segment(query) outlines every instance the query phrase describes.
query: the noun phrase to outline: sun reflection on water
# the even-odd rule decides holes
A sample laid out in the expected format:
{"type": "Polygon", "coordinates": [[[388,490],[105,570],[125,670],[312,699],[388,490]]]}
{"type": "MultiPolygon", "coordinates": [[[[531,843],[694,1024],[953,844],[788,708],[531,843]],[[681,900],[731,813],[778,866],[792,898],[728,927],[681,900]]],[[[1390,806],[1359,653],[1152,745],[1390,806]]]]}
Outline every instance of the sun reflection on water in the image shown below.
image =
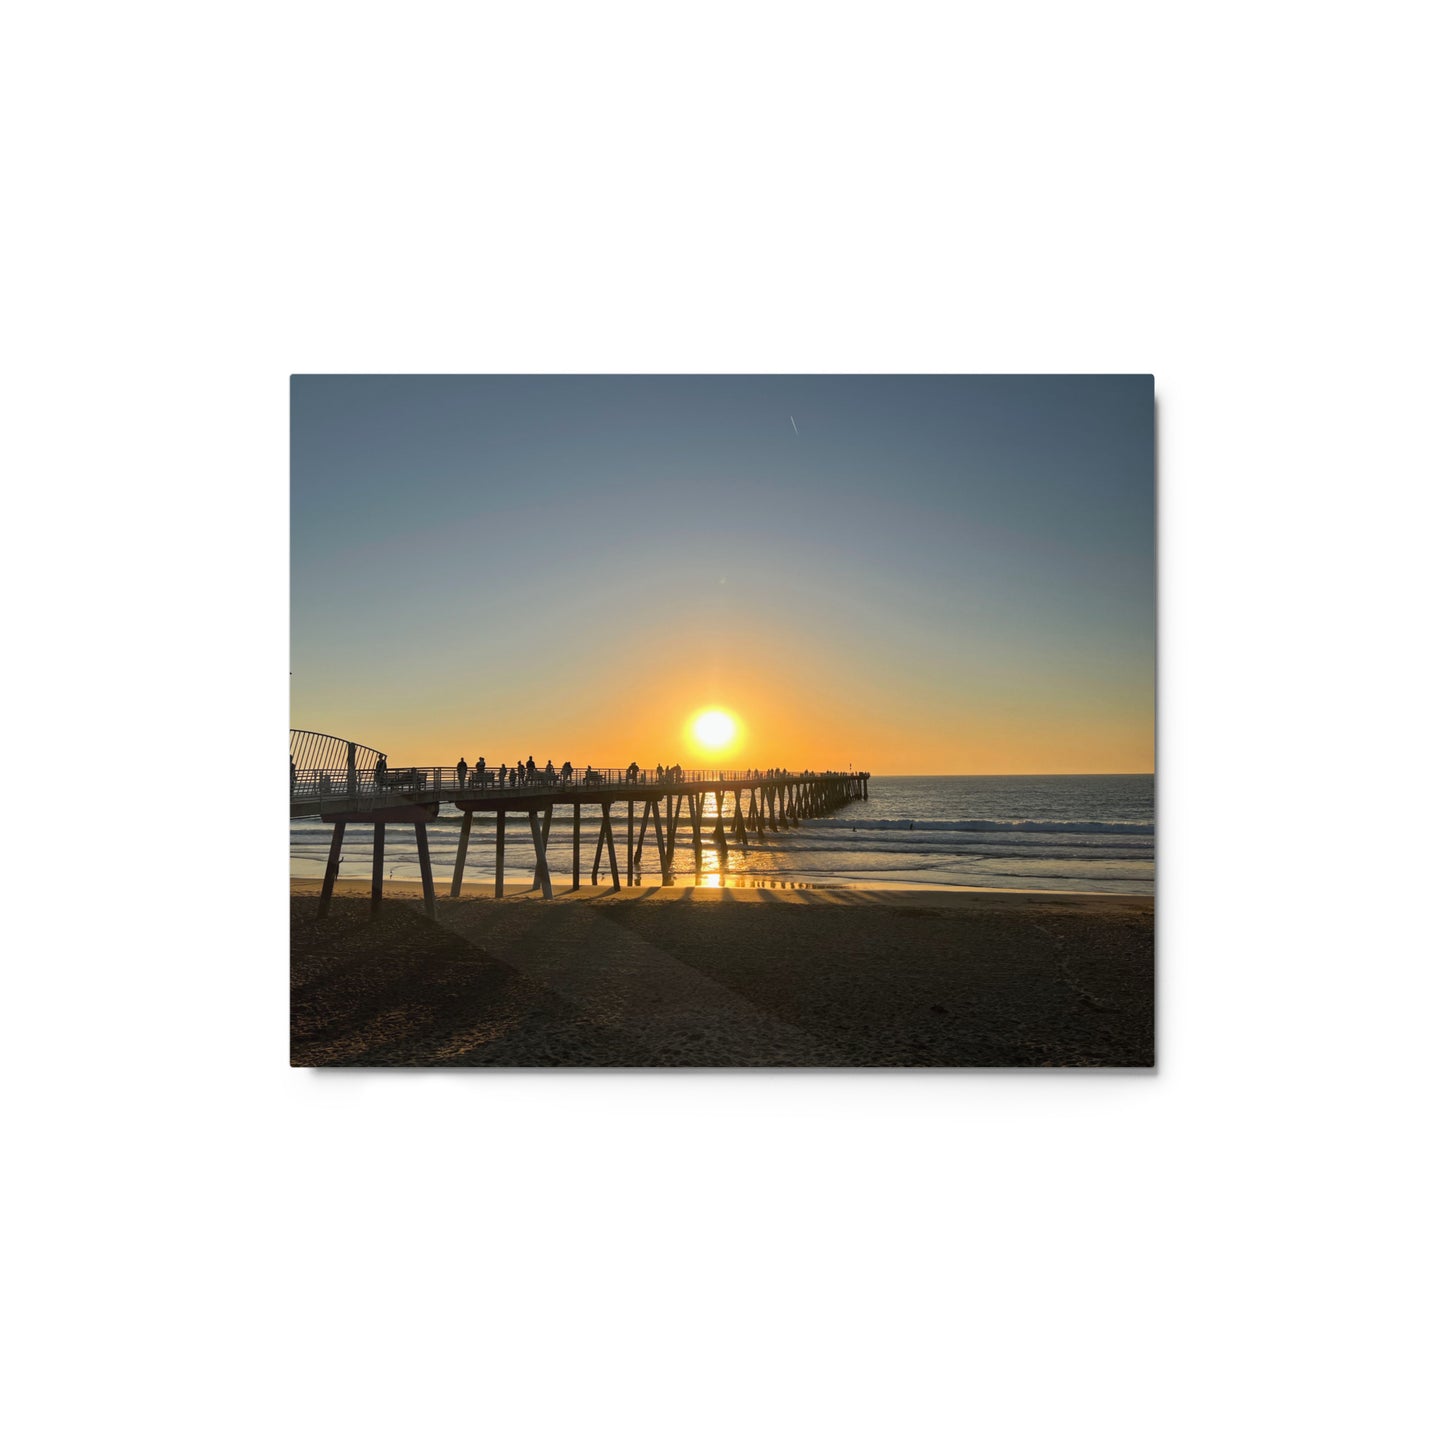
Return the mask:
{"type": "MultiPolygon", "coordinates": [[[[759,889],[808,889],[815,885],[790,880],[750,877],[738,875],[708,874],[694,874],[694,881],[690,886],[712,889],[754,888],[759,889]]],[[[680,879],[674,878],[674,884],[678,883],[680,879]]]]}

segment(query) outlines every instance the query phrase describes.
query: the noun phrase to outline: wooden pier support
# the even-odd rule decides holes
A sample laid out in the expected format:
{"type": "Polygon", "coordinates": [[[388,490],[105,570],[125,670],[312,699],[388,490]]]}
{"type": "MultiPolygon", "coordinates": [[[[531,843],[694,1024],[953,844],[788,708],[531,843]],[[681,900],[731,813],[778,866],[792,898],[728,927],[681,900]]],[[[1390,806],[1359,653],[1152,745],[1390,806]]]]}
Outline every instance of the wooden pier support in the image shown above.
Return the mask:
{"type": "Polygon", "coordinates": [[[668,821],[665,878],[670,878],[676,838],[676,833],[682,807],[682,796],[667,795],[668,821]]]}
{"type": "Polygon", "coordinates": [[[323,879],[317,915],[318,919],[326,918],[328,912],[335,882],[338,874],[346,824],[338,821],[334,827],[325,873],[323,879]]]}
{"type": "Polygon", "coordinates": [[[418,852],[418,858],[423,888],[424,907],[428,917],[435,918],[436,914],[435,892],[431,867],[426,827],[424,823],[419,822],[414,825],[418,852]]]}
{"type": "MultiPolygon", "coordinates": [[[[658,802],[654,799],[651,805],[660,870],[664,885],[668,885],[672,882],[670,845],[665,845],[658,802]]],[[[645,835],[646,820],[644,815],[643,831],[645,835]]]]}
{"type": "MultiPolygon", "coordinates": [[[[642,882],[645,875],[644,860],[651,830],[664,885],[674,884],[677,835],[690,818],[695,869],[701,882],[705,833],[716,854],[720,872],[730,868],[729,849],[764,843],[767,831],[792,828],[869,795],[868,774],[703,775],[692,778],[625,780],[614,771],[586,788],[532,786],[513,797],[480,797],[481,788],[456,789],[455,801],[463,814],[449,893],[459,898],[464,884],[476,811],[495,812],[497,823],[494,894],[505,897],[506,810],[527,814],[534,852],[533,886],[546,900],[555,896],[548,855],[555,805],[572,806],[572,887],[581,888],[582,807],[595,806],[601,815],[591,881],[598,882],[605,847],[613,891],[642,882]],[[612,820],[612,805],[627,804],[626,872],[617,857],[621,824],[612,820]],[[709,796],[715,811],[706,813],[709,796]]],[[[428,825],[451,792],[440,777],[450,769],[434,769],[430,786],[416,785],[423,797],[403,792],[363,811],[348,797],[346,810],[320,814],[333,828],[316,917],[327,917],[341,863],[347,822],[373,824],[371,912],[381,911],[385,872],[385,828],[388,823],[414,824],[427,915],[436,917],[436,894],[429,851],[428,825]]]]}
{"type": "Polygon", "coordinates": [[[615,841],[610,814],[611,801],[602,801],[601,806],[602,815],[590,881],[596,885],[601,864],[602,850],[605,844],[608,854],[613,889],[620,889],[621,885],[616,855],[615,841]]]}
{"type": "Polygon", "coordinates": [[[547,871],[546,850],[549,843],[553,808],[553,804],[547,803],[542,819],[541,848],[540,860],[534,869],[533,888],[545,888],[547,897],[551,898],[550,887],[550,876],[547,871]],[[546,878],[544,885],[544,874],[546,878]]]}
{"type": "MultiPolygon", "coordinates": [[[[657,799],[646,799],[638,828],[635,850],[629,849],[630,864],[629,869],[629,881],[640,883],[643,875],[642,856],[647,842],[649,818],[660,818],[659,804],[657,799]]],[[[660,821],[657,830],[660,865],[662,861],[662,846],[660,821]]]]}
{"type": "Polygon", "coordinates": [[[376,823],[374,827],[372,879],[370,909],[372,914],[377,913],[381,907],[383,886],[383,870],[385,839],[385,823],[376,823]]]}
{"type": "Polygon", "coordinates": [[[618,891],[621,886],[617,862],[615,844],[610,814],[610,802],[602,803],[603,827],[608,853],[613,889],[618,891]]]}
{"type": "Polygon", "coordinates": [[[464,814],[463,818],[450,893],[450,897],[455,898],[460,896],[474,812],[468,809],[464,814]]]}
{"type": "MultiPolygon", "coordinates": [[[[537,886],[535,880],[539,879],[544,900],[549,900],[554,897],[546,855],[546,837],[536,809],[530,809],[528,815],[536,858],[536,867],[534,875],[534,886],[537,886]]],[[[550,824],[550,806],[547,811],[550,824]]]]}

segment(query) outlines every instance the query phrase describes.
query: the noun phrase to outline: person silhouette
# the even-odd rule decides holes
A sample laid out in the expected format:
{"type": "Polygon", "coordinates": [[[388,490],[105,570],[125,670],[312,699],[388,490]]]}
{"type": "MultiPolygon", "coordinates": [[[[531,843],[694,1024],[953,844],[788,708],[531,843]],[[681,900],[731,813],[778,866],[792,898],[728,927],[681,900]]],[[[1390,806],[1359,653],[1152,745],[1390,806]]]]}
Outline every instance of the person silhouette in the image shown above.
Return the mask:
{"type": "Polygon", "coordinates": [[[457,780],[459,789],[465,788],[468,769],[464,756],[459,759],[457,766],[457,780]]]}

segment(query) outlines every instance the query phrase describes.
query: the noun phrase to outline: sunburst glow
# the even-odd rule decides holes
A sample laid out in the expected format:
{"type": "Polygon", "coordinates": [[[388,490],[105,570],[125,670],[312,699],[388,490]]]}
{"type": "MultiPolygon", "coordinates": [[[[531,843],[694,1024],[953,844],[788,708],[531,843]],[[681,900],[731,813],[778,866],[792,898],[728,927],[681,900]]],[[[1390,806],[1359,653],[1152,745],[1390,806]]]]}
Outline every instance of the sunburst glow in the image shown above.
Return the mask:
{"type": "Polygon", "coordinates": [[[692,732],[695,739],[704,748],[718,750],[727,747],[735,738],[737,731],[736,719],[728,713],[718,709],[710,709],[700,713],[692,722],[692,732]]]}

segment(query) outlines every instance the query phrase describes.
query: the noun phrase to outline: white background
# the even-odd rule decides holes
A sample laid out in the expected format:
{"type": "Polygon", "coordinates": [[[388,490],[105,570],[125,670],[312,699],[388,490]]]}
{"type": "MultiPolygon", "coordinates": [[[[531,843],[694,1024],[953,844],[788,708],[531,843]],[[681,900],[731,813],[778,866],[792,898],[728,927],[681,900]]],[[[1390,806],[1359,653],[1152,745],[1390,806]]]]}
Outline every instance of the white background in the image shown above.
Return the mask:
{"type": "Polygon", "coordinates": [[[1437,563],[1439,459],[1438,87],[1425,5],[762,5],[29,6],[6,25],[5,404],[6,798],[9,1403],[19,1441],[1421,1440],[1438,1435],[1437,1114],[1429,1106],[1440,1020],[1437,563]],[[287,723],[287,376],[294,371],[1153,371],[1160,421],[1160,1068],[1156,1074],[323,1073],[287,1069],[285,831],[275,815],[276,740],[287,723]],[[229,765],[232,811],[212,842],[164,806],[186,768],[229,765]]]}

